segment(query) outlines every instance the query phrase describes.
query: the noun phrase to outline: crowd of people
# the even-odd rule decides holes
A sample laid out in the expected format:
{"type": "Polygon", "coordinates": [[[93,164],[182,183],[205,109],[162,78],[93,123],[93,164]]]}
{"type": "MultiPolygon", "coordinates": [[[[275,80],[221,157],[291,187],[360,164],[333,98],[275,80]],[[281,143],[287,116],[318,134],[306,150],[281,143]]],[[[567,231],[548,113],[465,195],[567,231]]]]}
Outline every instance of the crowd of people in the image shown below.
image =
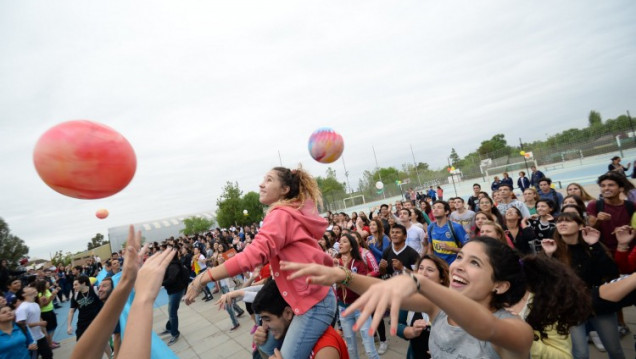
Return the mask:
{"type": "Polygon", "coordinates": [[[178,308],[183,300],[188,305],[199,299],[208,302],[219,292],[218,307],[227,311],[232,324],[228,331],[236,330],[245,311],[251,314],[254,358],[358,358],[358,335],[367,358],[378,358],[388,350],[387,334],[400,336],[408,347],[407,358],[515,357],[524,358],[589,358],[588,340],[611,358],[625,358],[619,339],[630,332],[621,315],[621,307],[636,304],[636,250],[634,244],[634,187],[621,171],[610,171],[598,178],[600,198],[591,197],[579,183],[567,184],[565,196],[553,188],[551,180],[535,168],[528,179],[522,171],[515,183],[506,172],[494,181],[488,193],[475,183],[470,196],[445,198],[442,190],[409,191],[404,199],[359,212],[319,214],[320,194],[315,180],[303,170],[277,167],[266,173],[260,188],[260,201],[269,208],[262,223],[240,228],[216,229],[192,236],[183,236],[140,246],[140,234],[130,230],[127,249],[105,260],[93,258],[84,265],[26,274],[9,272],[5,262],[0,303],[0,357],[27,358],[31,350],[48,359],[59,344],[51,340],[56,327],[55,302],[71,301],[67,330],[71,334],[74,311],[79,312],[75,334],[78,341],[72,357],[149,357],[152,303],[163,285],[168,295],[168,320],[162,333],[170,346],[180,339],[178,308]],[[128,319],[136,322],[122,337],[117,319],[133,286],[137,292],[128,319]],[[90,280],[101,271],[108,273],[97,286],[90,280]]]}

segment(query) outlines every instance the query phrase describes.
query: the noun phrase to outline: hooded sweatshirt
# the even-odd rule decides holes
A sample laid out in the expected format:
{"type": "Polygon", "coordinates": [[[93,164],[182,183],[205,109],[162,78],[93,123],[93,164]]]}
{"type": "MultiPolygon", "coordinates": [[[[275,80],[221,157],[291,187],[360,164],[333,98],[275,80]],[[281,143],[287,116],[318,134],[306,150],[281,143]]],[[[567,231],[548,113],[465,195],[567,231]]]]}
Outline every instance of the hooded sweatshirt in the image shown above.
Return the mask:
{"type": "Polygon", "coordinates": [[[290,261],[304,263],[316,263],[328,266],[333,266],[333,260],[330,256],[323,252],[318,243],[318,238],[322,237],[328,225],[327,221],[318,214],[315,204],[311,201],[306,201],[302,207],[298,209],[287,206],[280,206],[273,209],[266,215],[261,228],[253,240],[252,244],[247,246],[244,250],[225,262],[225,267],[231,277],[244,272],[251,271],[259,264],[270,263],[275,281],[283,297],[293,310],[296,315],[302,315],[316,304],[325,298],[331,287],[316,285],[310,285],[306,283],[306,278],[302,277],[292,280],[286,279],[290,272],[280,272],[280,261],[290,261]]]}

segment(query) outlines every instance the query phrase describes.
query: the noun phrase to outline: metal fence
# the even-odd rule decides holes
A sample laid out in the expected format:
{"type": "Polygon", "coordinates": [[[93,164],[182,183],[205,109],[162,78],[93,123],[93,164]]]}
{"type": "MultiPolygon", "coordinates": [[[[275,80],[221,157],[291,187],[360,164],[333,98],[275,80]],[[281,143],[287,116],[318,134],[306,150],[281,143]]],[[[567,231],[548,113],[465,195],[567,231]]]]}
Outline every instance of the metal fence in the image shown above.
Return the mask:
{"type": "MultiPolygon", "coordinates": [[[[526,169],[533,165],[558,168],[566,161],[607,153],[622,155],[622,151],[636,147],[636,137],[628,124],[610,131],[589,132],[586,139],[580,140],[568,138],[567,133],[549,137],[546,141],[532,143],[515,146],[463,160],[461,167],[456,169],[456,176],[464,181],[475,179],[486,181],[488,176],[499,175],[504,172],[510,172],[515,175],[520,171],[528,173],[526,169]],[[520,153],[521,150],[532,153],[532,158],[525,159],[520,153]],[[487,161],[489,165],[482,165],[487,161]]],[[[452,184],[451,174],[445,170],[425,173],[416,173],[412,165],[403,165],[409,175],[401,180],[401,184],[396,181],[383,181],[383,190],[377,190],[374,185],[368,186],[366,190],[337,195],[329,194],[324,195],[324,210],[338,211],[344,208],[343,199],[349,197],[357,195],[364,195],[366,203],[402,195],[410,188],[423,193],[431,186],[452,184]]]]}

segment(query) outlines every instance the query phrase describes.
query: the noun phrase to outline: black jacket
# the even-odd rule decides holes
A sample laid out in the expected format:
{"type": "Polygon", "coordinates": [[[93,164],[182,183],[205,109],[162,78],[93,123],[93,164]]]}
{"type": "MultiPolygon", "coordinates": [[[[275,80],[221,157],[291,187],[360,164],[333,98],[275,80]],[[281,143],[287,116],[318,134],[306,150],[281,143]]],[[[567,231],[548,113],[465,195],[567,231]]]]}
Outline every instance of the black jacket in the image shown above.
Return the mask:
{"type": "Polygon", "coordinates": [[[186,288],[189,282],[189,273],[188,269],[184,267],[176,256],[175,256],[167,267],[163,282],[162,284],[165,288],[168,294],[173,294],[181,291],[186,288]]]}

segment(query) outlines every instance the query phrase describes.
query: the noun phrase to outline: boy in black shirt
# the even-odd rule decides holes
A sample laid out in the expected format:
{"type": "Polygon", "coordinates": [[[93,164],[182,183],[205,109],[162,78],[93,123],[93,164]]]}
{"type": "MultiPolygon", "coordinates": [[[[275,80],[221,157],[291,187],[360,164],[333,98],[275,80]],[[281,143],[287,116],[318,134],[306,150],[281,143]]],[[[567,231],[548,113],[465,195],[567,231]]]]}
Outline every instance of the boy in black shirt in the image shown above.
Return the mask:
{"type": "Polygon", "coordinates": [[[414,267],[419,259],[419,255],[416,250],[415,250],[405,244],[407,232],[405,227],[399,224],[396,224],[391,227],[390,234],[392,245],[383,252],[382,259],[379,264],[380,273],[382,278],[386,279],[392,276],[400,274],[404,271],[412,271],[414,267]]]}

